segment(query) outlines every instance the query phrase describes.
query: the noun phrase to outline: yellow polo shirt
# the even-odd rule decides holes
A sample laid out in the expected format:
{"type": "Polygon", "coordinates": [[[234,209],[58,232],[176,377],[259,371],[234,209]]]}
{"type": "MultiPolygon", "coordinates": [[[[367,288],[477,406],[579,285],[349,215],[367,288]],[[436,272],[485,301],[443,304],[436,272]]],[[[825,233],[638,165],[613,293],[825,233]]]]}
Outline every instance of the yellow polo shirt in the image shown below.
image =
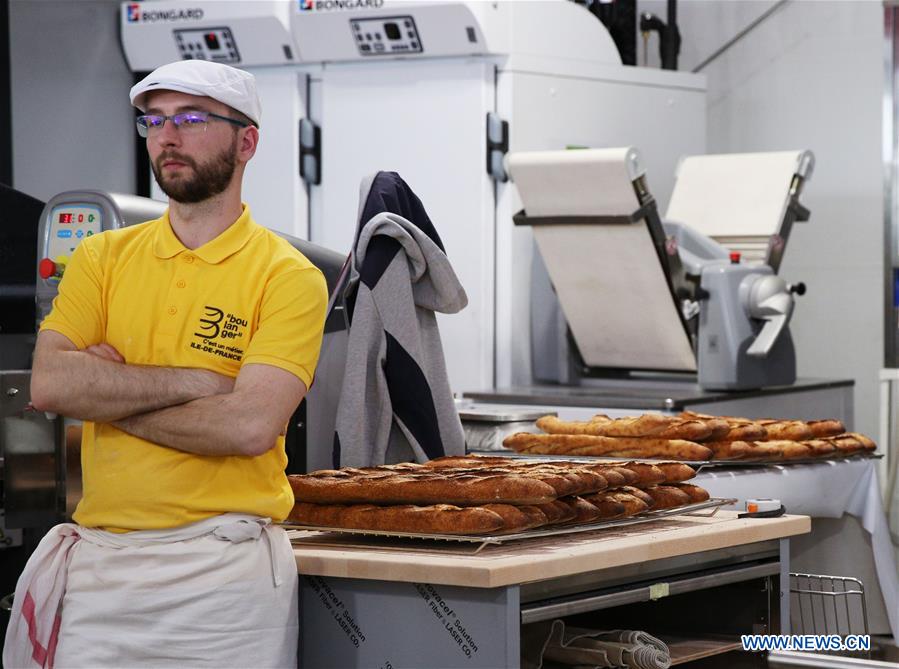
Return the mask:
{"type": "MultiPolygon", "coordinates": [[[[246,205],[241,217],[223,233],[198,249],[187,250],[172,231],[168,217],[86,238],[76,249],[67,266],[51,311],[40,327],[62,333],[80,349],[106,341],[123,355],[128,364],[208,369],[235,378],[244,363],[263,363],[292,372],[309,388],[318,358],[327,300],[326,284],[322,273],[288,243],[253,221],[246,205]]],[[[182,452],[129,435],[108,424],[85,422],[82,445],[83,496],[73,517],[81,525],[119,531],[172,528],[226,512],[244,512],[283,521],[293,505],[293,496],[284,471],[287,462],[283,436],[272,449],[260,456],[203,456],[182,452]]]]}

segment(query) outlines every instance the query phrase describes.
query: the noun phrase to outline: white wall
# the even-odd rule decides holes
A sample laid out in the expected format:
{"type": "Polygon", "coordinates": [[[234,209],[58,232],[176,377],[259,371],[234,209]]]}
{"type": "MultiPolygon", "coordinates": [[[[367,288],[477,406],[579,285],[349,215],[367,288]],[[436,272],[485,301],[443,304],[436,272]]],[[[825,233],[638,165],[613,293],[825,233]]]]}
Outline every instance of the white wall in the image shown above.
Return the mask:
{"type": "Polygon", "coordinates": [[[135,148],[133,114],[128,99],[132,76],[126,65],[118,41],[118,0],[10,0],[10,34],[12,106],[13,187],[45,201],[55,194],[69,189],[96,189],[135,193],[135,148]]]}
{"type": "MultiPolygon", "coordinates": [[[[855,378],[855,429],[875,436],[878,432],[878,371],[883,361],[883,188],[882,183],[883,7],[874,0],[790,0],[702,71],[708,75],[708,152],[713,153],[809,148],[815,153],[818,164],[801,200],[812,212],[810,222],[795,226],[780,273],[788,282],[805,281],[809,292],[798,301],[791,328],[797,345],[799,372],[804,377],[855,378]]],[[[775,3],[770,1],[681,0],[677,13],[683,42],[679,68],[689,71],[775,3]]],[[[652,11],[665,20],[665,2],[640,2],[639,11],[652,11]]],[[[650,63],[658,62],[656,37],[652,37],[650,63]]]]}

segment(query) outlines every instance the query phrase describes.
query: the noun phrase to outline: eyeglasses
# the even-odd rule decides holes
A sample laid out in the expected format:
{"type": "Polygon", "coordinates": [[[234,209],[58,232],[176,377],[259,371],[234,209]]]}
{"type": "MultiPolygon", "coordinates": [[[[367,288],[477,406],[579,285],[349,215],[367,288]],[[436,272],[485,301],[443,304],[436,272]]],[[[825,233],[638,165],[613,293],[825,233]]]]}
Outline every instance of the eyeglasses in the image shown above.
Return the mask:
{"type": "Polygon", "coordinates": [[[228,117],[205,111],[188,111],[168,116],[153,114],[143,115],[136,117],[136,123],[138,134],[144,138],[162,129],[166,121],[170,119],[178,131],[192,133],[206,130],[209,119],[217,119],[234,124],[242,128],[249,127],[247,123],[228,117]]]}

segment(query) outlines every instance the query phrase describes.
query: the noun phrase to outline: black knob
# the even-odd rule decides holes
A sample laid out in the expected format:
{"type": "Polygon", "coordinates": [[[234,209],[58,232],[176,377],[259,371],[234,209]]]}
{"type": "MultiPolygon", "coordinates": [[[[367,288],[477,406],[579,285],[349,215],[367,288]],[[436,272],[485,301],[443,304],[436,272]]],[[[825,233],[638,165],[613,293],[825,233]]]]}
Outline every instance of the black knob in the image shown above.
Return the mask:
{"type": "Polygon", "coordinates": [[[795,284],[791,284],[789,287],[790,292],[800,296],[804,295],[806,292],[806,286],[803,281],[795,284]]]}

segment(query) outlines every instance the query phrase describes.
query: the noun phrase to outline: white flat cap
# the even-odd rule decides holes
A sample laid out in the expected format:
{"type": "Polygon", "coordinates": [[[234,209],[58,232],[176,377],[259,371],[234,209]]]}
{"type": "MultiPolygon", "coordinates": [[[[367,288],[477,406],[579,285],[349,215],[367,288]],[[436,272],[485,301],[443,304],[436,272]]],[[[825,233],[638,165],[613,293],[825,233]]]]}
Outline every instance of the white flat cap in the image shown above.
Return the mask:
{"type": "Polygon", "coordinates": [[[261,106],[256,88],[255,77],[250,73],[227,65],[201,60],[181,60],[161,66],[131,88],[130,95],[131,104],[142,111],[146,111],[146,97],[148,93],[157,90],[170,90],[212,98],[244,114],[258,126],[261,119],[261,106]]]}

